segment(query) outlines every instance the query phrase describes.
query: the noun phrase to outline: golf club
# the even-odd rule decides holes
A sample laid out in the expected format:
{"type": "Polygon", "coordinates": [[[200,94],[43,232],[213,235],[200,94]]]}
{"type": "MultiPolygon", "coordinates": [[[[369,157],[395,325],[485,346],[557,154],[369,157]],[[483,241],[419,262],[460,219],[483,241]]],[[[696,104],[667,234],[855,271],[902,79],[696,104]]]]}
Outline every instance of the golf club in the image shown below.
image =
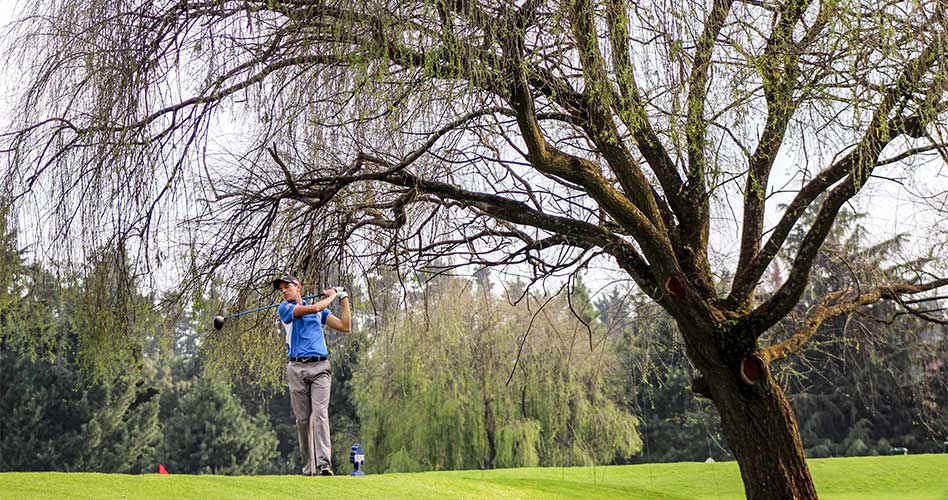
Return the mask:
{"type": "MultiPolygon", "coordinates": [[[[229,319],[260,311],[276,307],[281,303],[277,303],[236,313],[226,316],[216,316],[213,321],[214,328],[217,330],[222,330],[226,320],[229,319]]],[[[302,300],[318,299],[326,296],[322,293],[301,297],[302,300]]],[[[335,287],[336,291],[339,292],[345,291],[345,287],[335,287]]]]}

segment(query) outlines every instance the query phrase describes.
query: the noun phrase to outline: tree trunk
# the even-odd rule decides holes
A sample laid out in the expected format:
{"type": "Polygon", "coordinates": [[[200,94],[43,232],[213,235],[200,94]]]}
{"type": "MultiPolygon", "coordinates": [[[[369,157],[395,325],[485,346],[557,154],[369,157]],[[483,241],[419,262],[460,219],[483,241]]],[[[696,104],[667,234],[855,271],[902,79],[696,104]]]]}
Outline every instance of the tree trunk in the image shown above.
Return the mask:
{"type": "Polygon", "coordinates": [[[484,400],[485,422],[485,428],[488,447],[484,468],[493,469],[495,465],[496,453],[496,418],[492,398],[486,396],[484,400]]]}
{"type": "Polygon", "coordinates": [[[707,388],[720,413],[723,430],[729,445],[740,467],[746,498],[750,500],[817,499],[817,494],[804,455],[796,418],[783,392],[770,375],[768,370],[757,382],[750,386],[734,374],[711,380],[707,388]]]}

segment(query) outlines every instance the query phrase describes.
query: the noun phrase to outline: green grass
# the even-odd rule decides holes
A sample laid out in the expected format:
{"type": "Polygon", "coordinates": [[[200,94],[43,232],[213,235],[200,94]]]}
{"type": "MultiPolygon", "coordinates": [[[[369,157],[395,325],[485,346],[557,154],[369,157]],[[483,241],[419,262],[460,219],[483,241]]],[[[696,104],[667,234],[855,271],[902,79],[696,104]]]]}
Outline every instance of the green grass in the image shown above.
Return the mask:
{"type": "MultiPolygon", "coordinates": [[[[710,464],[689,463],[573,468],[537,468],[372,475],[363,478],[339,477],[264,476],[242,477],[174,475],[165,476],[82,473],[0,473],[0,499],[172,499],[292,499],[303,498],[414,499],[555,499],[580,498],[665,499],[669,500],[702,499],[716,500],[743,498],[743,491],[736,462],[710,464]]],[[[820,498],[837,500],[874,499],[917,499],[948,500],[948,454],[809,460],[820,498]]]]}

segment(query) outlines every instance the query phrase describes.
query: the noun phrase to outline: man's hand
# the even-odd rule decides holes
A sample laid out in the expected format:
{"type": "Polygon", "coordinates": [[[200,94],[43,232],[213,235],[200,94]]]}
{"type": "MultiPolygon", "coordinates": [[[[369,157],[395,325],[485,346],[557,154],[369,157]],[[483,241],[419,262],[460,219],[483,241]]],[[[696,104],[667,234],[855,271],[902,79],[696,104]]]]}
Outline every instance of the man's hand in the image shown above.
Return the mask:
{"type": "Polygon", "coordinates": [[[331,290],[326,290],[327,298],[323,300],[334,300],[339,299],[341,306],[341,318],[331,314],[327,319],[327,325],[335,330],[346,333],[351,331],[351,324],[352,314],[349,300],[343,300],[348,298],[348,293],[344,287],[338,286],[331,290]],[[327,294],[332,291],[333,295],[327,294]]]}

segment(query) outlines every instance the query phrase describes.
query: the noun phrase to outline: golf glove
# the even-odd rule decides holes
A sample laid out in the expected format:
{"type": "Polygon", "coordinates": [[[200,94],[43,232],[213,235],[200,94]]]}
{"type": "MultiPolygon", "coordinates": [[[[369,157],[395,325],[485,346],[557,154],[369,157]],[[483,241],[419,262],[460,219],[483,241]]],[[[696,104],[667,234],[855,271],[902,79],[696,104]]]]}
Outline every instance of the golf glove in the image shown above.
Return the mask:
{"type": "Polygon", "coordinates": [[[346,291],[345,287],[341,286],[337,286],[333,288],[338,293],[342,293],[346,291]]]}
{"type": "Polygon", "coordinates": [[[341,301],[343,298],[347,298],[348,296],[348,292],[344,291],[339,291],[335,296],[335,298],[341,301]]]}

